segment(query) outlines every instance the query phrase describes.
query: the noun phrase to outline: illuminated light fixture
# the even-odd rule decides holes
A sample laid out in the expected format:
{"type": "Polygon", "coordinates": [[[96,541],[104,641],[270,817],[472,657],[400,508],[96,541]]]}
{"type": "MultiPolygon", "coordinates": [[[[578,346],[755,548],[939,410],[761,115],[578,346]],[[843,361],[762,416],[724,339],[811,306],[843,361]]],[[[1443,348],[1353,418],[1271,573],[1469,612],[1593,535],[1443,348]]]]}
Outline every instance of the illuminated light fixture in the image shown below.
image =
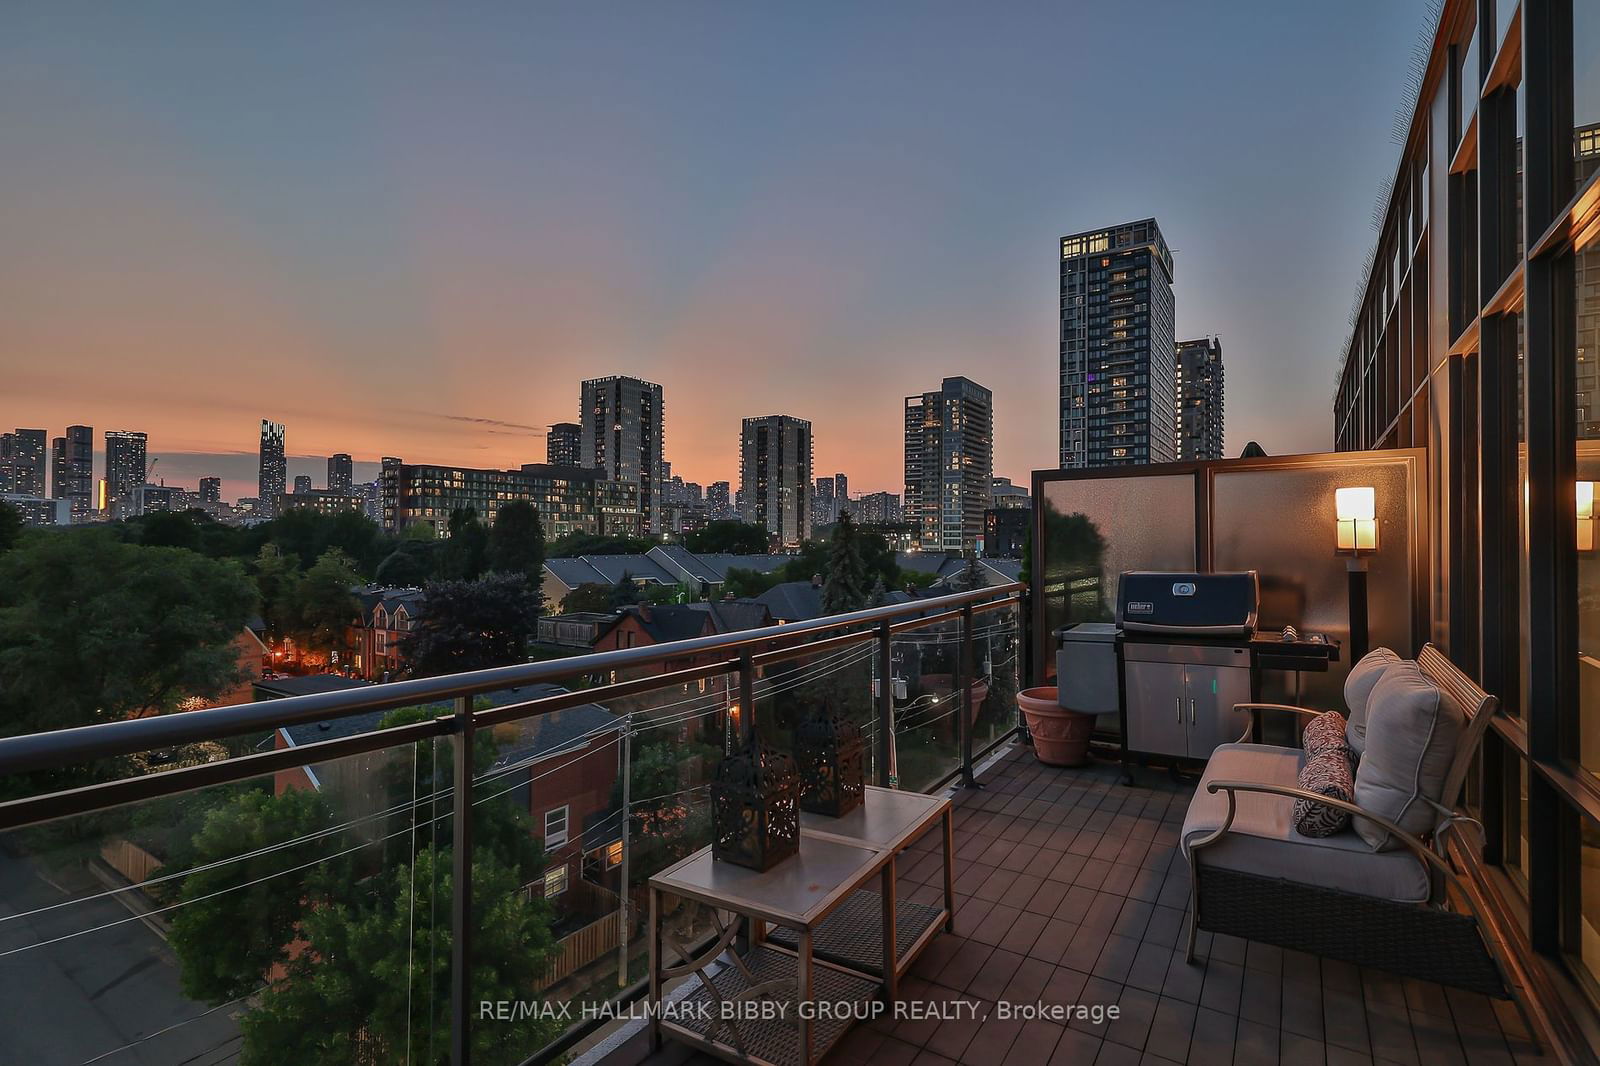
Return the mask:
{"type": "Polygon", "coordinates": [[[1335,490],[1337,549],[1340,553],[1357,553],[1377,550],[1377,525],[1375,511],[1375,490],[1371,487],[1344,487],[1335,490]]]}
{"type": "Polygon", "coordinates": [[[1368,652],[1369,632],[1367,585],[1368,560],[1362,554],[1377,551],[1377,533],[1375,488],[1368,486],[1336,488],[1335,494],[1336,528],[1336,553],[1348,556],[1347,566],[1350,658],[1355,663],[1368,652]]]}
{"type": "Polygon", "coordinates": [[[1595,481],[1577,481],[1576,486],[1576,549],[1581,552],[1592,552],[1596,550],[1595,522],[1594,506],[1595,502],[1595,481]]]}

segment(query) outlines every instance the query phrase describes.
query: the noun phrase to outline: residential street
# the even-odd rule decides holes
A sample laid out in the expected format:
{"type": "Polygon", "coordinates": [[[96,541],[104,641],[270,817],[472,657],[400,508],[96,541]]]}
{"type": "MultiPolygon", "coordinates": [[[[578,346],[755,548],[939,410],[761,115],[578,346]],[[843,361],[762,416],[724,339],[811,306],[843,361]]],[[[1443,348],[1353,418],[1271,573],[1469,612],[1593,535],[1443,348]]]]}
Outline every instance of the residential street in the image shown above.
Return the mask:
{"type": "Polygon", "coordinates": [[[163,940],[138,920],[124,921],[131,913],[114,898],[99,899],[24,918],[15,916],[70,898],[39,876],[33,864],[0,850],[0,1062],[46,1066],[72,1066],[92,1062],[113,1066],[190,1064],[198,1066],[238,1061],[239,1035],[231,1006],[206,1015],[207,1007],[187,999],[179,992],[177,961],[163,940]],[[108,929],[10,955],[6,952],[112,922],[122,922],[108,929]]]}

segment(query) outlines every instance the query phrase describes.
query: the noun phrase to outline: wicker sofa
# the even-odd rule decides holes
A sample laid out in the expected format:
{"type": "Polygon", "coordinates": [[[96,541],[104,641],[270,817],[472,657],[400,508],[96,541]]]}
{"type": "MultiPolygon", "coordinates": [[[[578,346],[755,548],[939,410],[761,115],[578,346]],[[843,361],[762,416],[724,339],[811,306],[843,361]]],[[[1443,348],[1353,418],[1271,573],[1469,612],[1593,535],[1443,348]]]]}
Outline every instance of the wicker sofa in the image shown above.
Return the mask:
{"type": "MultiPolygon", "coordinates": [[[[1300,749],[1244,742],[1220,746],[1211,758],[1187,813],[1180,842],[1192,874],[1187,956],[1193,963],[1196,934],[1202,928],[1504,998],[1509,990],[1499,960],[1488,949],[1471,900],[1444,854],[1443,839],[1465,819],[1454,811],[1470,762],[1499,704],[1429,644],[1415,662],[1461,725],[1438,795],[1422,795],[1432,830],[1414,833],[1365,809],[1299,788],[1297,778],[1305,755],[1300,749]],[[1387,831],[1393,840],[1377,851],[1352,828],[1321,839],[1302,836],[1292,826],[1292,811],[1297,797],[1334,806],[1366,819],[1369,832],[1387,831]]],[[[1319,712],[1274,703],[1247,706],[1257,727],[1265,714],[1283,713],[1309,720],[1319,712]]]]}

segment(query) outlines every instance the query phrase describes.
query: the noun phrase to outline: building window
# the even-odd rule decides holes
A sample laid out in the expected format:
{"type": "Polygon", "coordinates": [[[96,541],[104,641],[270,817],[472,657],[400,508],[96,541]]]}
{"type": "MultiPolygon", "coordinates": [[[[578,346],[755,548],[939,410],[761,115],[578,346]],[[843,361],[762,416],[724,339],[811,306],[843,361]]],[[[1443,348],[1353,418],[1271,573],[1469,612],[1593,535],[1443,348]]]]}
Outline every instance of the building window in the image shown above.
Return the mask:
{"type": "Polygon", "coordinates": [[[544,845],[547,850],[555,849],[565,844],[568,839],[568,807],[565,805],[546,811],[544,817],[544,845]]]}
{"type": "Polygon", "coordinates": [[[565,893],[568,887],[568,870],[565,864],[547,871],[544,875],[544,898],[550,899],[565,893]]]}
{"type": "Polygon", "coordinates": [[[623,854],[623,845],[621,841],[616,841],[608,845],[607,852],[607,868],[613,868],[621,865],[623,854]]]}
{"type": "Polygon", "coordinates": [[[387,642],[388,634],[386,630],[379,629],[375,633],[375,650],[379,655],[387,653],[387,642]]]}

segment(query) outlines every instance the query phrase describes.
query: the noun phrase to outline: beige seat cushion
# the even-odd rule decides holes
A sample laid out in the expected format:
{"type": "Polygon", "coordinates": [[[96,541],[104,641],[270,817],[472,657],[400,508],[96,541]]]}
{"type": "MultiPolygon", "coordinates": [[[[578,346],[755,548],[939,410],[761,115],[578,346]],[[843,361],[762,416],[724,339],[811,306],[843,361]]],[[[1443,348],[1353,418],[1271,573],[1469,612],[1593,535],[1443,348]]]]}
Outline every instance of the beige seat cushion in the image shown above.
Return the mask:
{"type": "MultiPolygon", "coordinates": [[[[1236,814],[1227,835],[1195,853],[1200,864],[1404,902],[1424,902],[1430,897],[1429,879],[1421,861],[1407,851],[1374,851],[1350,829],[1329,837],[1311,838],[1296,833],[1292,826],[1294,800],[1288,797],[1238,792],[1236,814]]],[[[1189,806],[1180,840],[1187,856],[1192,842],[1218,829],[1227,817],[1227,793],[1207,793],[1206,784],[1214,780],[1249,781],[1295,787],[1303,755],[1300,750],[1267,745],[1229,744],[1217,747],[1189,806]]]]}
{"type": "Polygon", "coordinates": [[[1365,744],[1365,731],[1370,693],[1388,668],[1403,661],[1399,655],[1385,647],[1379,647],[1368,653],[1351,668],[1344,685],[1344,694],[1347,713],[1346,744],[1358,758],[1363,752],[1365,744]]]}
{"type": "MultiPolygon", "coordinates": [[[[1407,661],[1388,667],[1373,689],[1367,703],[1366,746],[1355,776],[1355,803],[1363,809],[1384,817],[1410,833],[1421,836],[1433,828],[1440,815],[1427,801],[1439,801],[1466,718],[1455,702],[1441,698],[1440,690],[1423,674],[1417,664],[1407,661]]],[[[1375,851],[1404,846],[1375,824],[1358,816],[1355,820],[1355,830],[1375,851]]]]}

